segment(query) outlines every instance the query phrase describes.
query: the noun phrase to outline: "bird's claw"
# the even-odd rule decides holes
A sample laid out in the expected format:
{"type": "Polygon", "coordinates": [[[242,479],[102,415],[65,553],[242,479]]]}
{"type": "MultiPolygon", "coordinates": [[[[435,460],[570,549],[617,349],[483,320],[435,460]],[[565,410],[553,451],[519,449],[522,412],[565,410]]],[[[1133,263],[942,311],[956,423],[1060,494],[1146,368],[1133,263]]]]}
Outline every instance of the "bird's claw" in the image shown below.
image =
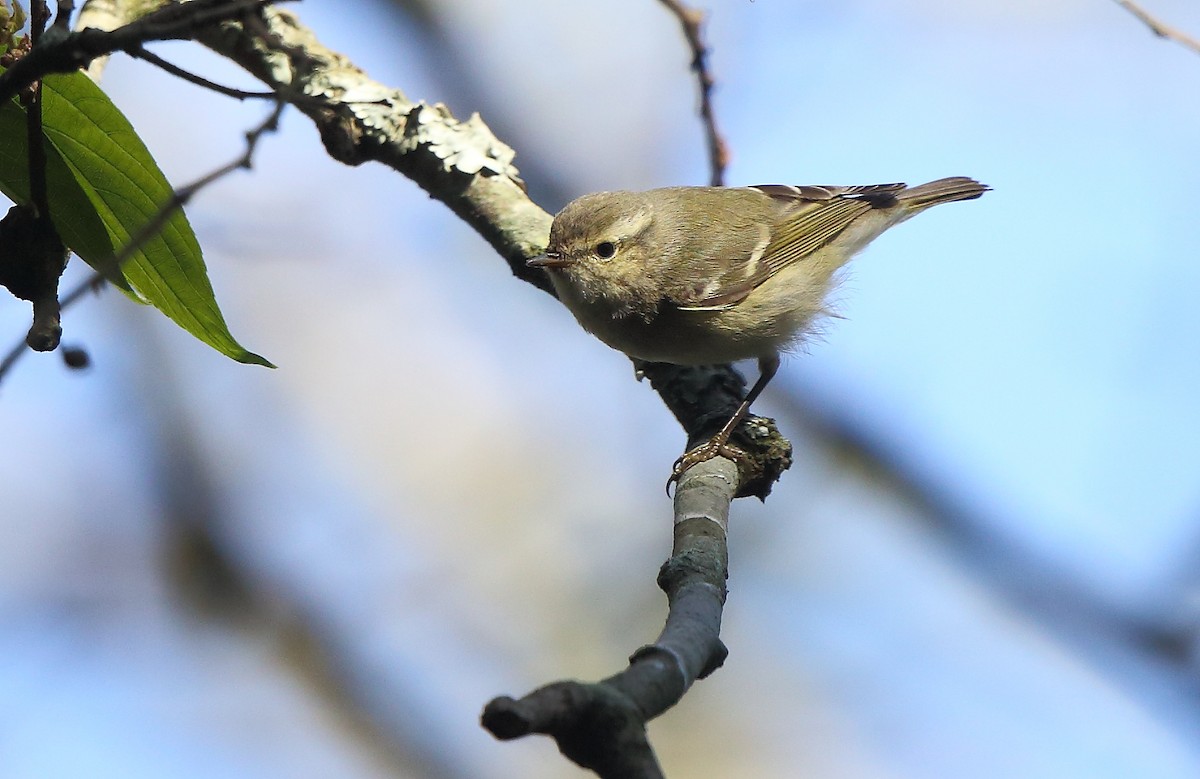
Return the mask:
{"type": "Polygon", "coordinates": [[[726,441],[713,438],[687,451],[674,462],[672,472],[666,484],[666,492],[670,497],[672,486],[677,483],[685,472],[696,465],[719,456],[738,462],[747,457],[744,451],[730,444],[726,441]]]}

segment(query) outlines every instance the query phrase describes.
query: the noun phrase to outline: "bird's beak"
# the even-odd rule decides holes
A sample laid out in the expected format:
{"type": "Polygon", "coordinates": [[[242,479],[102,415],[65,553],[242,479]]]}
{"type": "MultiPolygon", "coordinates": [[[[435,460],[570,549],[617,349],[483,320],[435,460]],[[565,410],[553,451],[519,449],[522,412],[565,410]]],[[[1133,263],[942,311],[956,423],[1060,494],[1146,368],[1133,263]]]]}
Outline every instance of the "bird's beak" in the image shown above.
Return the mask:
{"type": "Polygon", "coordinates": [[[530,259],[526,263],[528,267],[562,268],[569,266],[573,262],[565,257],[559,252],[552,252],[548,252],[530,259]]]}

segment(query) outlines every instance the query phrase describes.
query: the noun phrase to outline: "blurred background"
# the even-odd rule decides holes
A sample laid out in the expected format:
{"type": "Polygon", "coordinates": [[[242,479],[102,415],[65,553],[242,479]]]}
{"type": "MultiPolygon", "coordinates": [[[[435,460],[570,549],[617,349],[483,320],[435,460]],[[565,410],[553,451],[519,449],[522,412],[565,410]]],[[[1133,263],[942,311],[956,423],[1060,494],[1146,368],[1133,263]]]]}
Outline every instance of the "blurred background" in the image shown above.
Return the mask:
{"type": "MultiPolygon", "coordinates": [[[[939,208],[882,237],[857,259],[837,294],[840,315],[785,365],[757,412],[774,417],[796,446],[796,461],[767,502],[737,501],[732,514],[726,665],[650,728],[669,777],[1194,777],[1200,774],[1200,359],[1200,239],[1193,200],[1200,181],[1200,55],[1156,37],[1112,0],[708,1],[718,121],[733,152],[728,183],[873,183],[971,175],[995,188],[981,200],[939,208]]],[[[67,310],[64,343],[86,347],[93,367],[70,373],[57,355],[27,355],[0,389],[0,779],[136,777],[581,777],[545,738],[499,744],[477,725],[484,702],[561,678],[601,679],[659,632],[666,604],[653,579],[670,548],[670,507],[661,487],[685,437],[651,389],[634,381],[629,361],[586,335],[551,297],[516,281],[484,242],[408,180],[380,166],[344,167],[328,160],[311,125],[292,111],[253,168],[204,191],[189,209],[234,336],[280,366],[274,371],[232,363],[111,290],[67,310]]],[[[708,181],[689,54],[675,20],[654,0],[445,0],[437,3],[310,0],[291,7],[324,43],[411,98],[446,102],[461,120],[476,110],[509,145],[536,201],[552,212],[584,192],[708,181]]],[[[125,58],[113,59],[103,81],[175,183],[187,182],[241,153],[241,135],[269,110],[216,97],[125,58]]],[[[235,67],[192,45],[171,44],[154,51],[219,82],[255,88],[235,67]]],[[[1188,0],[1146,0],[1148,11],[1200,34],[1200,8],[1188,0]]],[[[0,299],[0,334],[15,344],[29,325],[28,305],[0,299]]],[[[85,276],[73,262],[65,287],[85,276]]]]}

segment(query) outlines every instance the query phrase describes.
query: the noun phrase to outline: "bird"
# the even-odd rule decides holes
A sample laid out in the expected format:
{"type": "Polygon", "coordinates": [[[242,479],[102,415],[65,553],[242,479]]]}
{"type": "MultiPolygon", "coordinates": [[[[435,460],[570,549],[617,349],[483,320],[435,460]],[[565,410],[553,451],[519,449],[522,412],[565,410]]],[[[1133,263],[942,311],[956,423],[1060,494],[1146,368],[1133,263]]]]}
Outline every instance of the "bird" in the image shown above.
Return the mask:
{"type": "Polygon", "coordinates": [[[763,185],[740,187],[671,187],[639,191],[592,192],[568,203],[553,219],[545,253],[527,260],[527,266],[545,269],[558,297],[585,330],[635,360],[686,365],[724,364],[746,359],[757,359],[760,376],[730,419],[712,438],[685,452],[673,465],[667,492],[688,468],[719,455],[739,461],[745,454],[728,441],[779,368],[780,354],[794,348],[827,310],[825,302],[839,268],[884,231],[935,205],[978,198],[991,189],[970,177],[949,177],[910,187],[902,183],[851,186],[763,185]]]}

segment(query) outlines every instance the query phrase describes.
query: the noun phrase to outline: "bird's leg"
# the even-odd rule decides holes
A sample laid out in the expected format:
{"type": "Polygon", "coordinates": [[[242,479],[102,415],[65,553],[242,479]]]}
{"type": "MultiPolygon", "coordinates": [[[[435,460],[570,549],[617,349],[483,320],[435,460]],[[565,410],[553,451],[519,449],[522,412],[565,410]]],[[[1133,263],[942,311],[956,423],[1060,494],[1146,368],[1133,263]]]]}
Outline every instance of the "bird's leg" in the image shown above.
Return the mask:
{"type": "Polygon", "coordinates": [[[722,456],[736,461],[746,456],[742,450],[729,444],[729,440],[735,430],[748,415],[751,405],[755,401],[778,370],[780,363],[778,354],[773,354],[768,357],[760,357],[759,362],[760,376],[736,411],[717,433],[708,440],[687,451],[675,461],[672,474],[668,480],[666,488],[669,495],[672,485],[679,481],[684,472],[696,465],[718,456],[722,456]]]}

